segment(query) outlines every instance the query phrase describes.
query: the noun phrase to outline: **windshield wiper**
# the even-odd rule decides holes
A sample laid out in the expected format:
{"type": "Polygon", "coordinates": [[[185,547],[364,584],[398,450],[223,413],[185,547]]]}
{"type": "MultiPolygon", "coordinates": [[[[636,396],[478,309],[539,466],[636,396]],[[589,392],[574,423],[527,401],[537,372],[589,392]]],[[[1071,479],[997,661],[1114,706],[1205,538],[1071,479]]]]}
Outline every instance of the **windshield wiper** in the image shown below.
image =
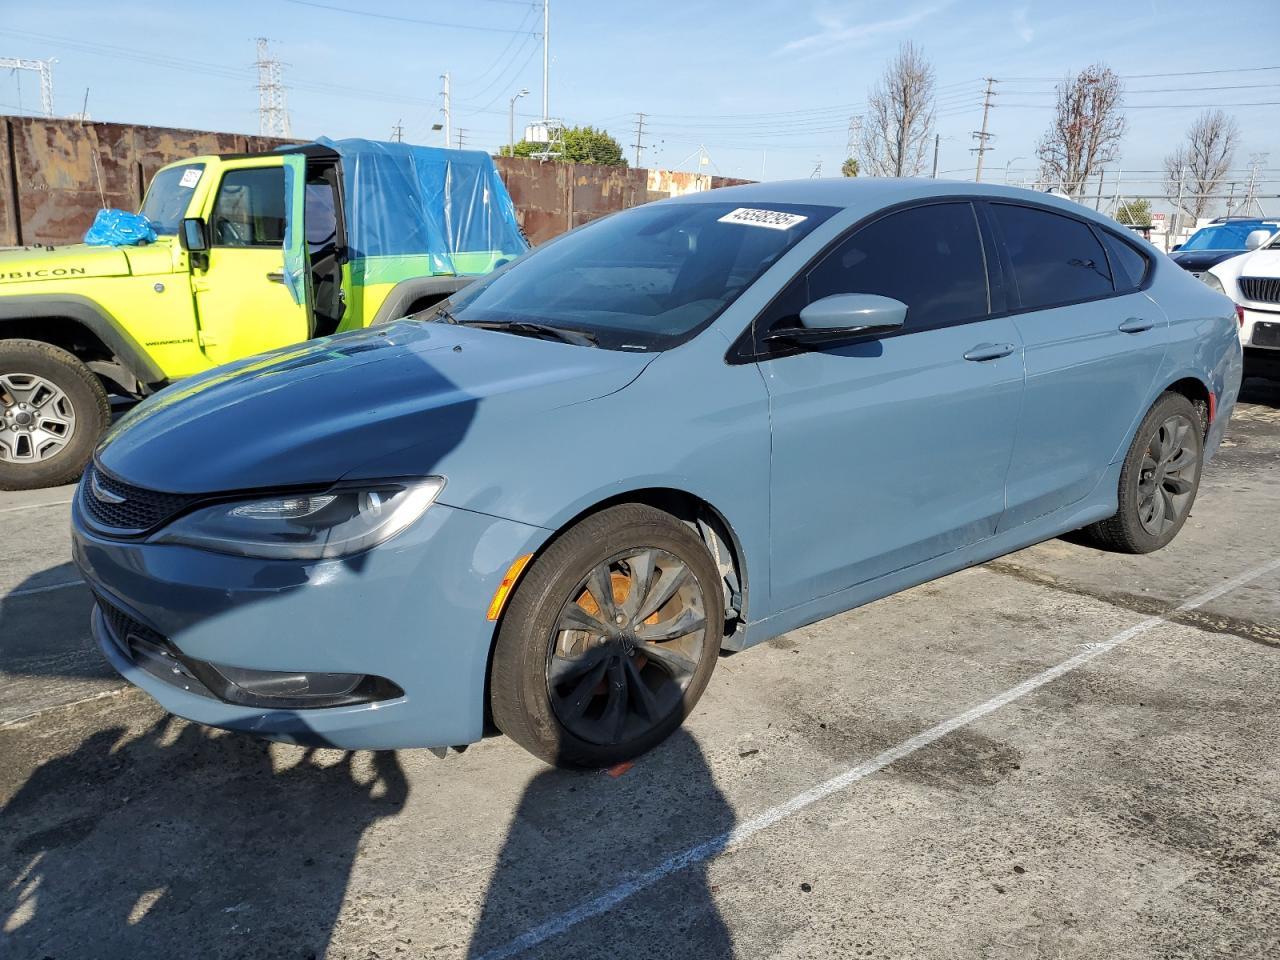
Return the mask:
{"type": "Polygon", "coordinates": [[[472,321],[460,320],[455,322],[461,325],[494,330],[506,331],[520,335],[539,337],[581,346],[598,346],[598,339],[595,334],[586,331],[529,321],[472,321]]]}

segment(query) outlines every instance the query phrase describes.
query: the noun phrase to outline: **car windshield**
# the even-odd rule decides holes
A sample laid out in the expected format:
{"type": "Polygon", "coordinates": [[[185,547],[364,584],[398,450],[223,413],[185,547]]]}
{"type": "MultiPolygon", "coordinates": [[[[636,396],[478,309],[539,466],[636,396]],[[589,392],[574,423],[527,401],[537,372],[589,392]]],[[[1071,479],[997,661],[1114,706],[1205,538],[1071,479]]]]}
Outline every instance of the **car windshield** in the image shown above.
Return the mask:
{"type": "Polygon", "coordinates": [[[466,288],[447,302],[435,319],[488,325],[535,324],[573,331],[608,349],[667,350],[702,330],[784,253],[838,209],[819,205],[756,203],[671,202],[639,206],[579,228],[515,261],[509,268],[466,288]]]}
{"type": "Polygon", "coordinates": [[[186,213],[192,193],[201,178],[204,168],[204,163],[191,163],[166,168],[156,174],[148,190],[140,213],[148,219],[156,233],[173,235],[177,233],[181,222],[186,213]]]}
{"type": "Polygon", "coordinates": [[[1275,230],[1274,226],[1256,221],[1243,221],[1210,226],[1199,230],[1188,239],[1181,249],[1185,251],[1208,250],[1245,250],[1247,235],[1256,230],[1263,229],[1271,231],[1275,230]]]}

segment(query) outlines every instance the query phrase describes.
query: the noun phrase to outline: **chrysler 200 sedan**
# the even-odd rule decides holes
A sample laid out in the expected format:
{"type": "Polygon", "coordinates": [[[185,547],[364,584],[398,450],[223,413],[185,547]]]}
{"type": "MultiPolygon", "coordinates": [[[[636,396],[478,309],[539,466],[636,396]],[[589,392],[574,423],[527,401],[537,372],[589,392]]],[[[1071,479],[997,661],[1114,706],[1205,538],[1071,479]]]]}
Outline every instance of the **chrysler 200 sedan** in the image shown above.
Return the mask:
{"type": "Polygon", "coordinates": [[[982,184],[858,179],[748,185],[642,206],[584,226],[528,254],[425,314],[234,364],[164,391],[124,418],[98,449],[73,505],[74,557],[97,596],[93,632],[112,665],[178,716],[283,741],[360,748],[463,745],[500,730],[549,763],[607,765],[652,748],[683,722],[707,685],[721,649],[736,650],[933,578],[1081,527],[1102,546],[1141,554],[1169,543],[1191,511],[1204,464],[1220,444],[1242,377],[1233,304],[1111,221],[1064,199],[982,184]]]}

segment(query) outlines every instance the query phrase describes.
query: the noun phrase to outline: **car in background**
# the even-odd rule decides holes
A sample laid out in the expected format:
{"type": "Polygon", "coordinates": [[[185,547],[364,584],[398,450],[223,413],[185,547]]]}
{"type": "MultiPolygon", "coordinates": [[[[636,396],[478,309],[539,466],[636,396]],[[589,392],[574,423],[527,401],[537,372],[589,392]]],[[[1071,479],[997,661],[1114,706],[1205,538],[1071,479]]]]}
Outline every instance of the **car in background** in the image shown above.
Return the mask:
{"type": "Polygon", "coordinates": [[[1280,235],[1276,235],[1264,246],[1219,262],[1200,277],[1212,288],[1227,295],[1235,302],[1239,325],[1239,335],[1244,353],[1245,375],[1280,380],[1280,235]]]}
{"type": "Polygon", "coordinates": [[[1114,222],[1073,202],[1010,187],[920,179],[858,178],[735,186],[635,207],[568,232],[418,315],[244,361],[195,377],[137,406],[100,445],[72,505],[73,557],[96,596],[92,628],[100,649],[122,675],[182,717],[275,739],[356,749],[465,745],[496,729],[552,764],[603,767],[642,753],[673,733],[701,697],[722,650],[739,650],[911,586],[1079,528],[1110,549],[1143,554],[1171,542],[1193,507],[1203,465],[1220,445],[1240,386],[1241,366],[1233,305],[1114,222]]]}
{"type": "Polygon", "coordinates": [[[1280,221],[1242,218],[1223,218],[1198,230],[1184,243],[1174,248],[1170,256],[1181,267],[1198,276],[1219,262],[1257,248],[1271,240],[1280,230],[1280,221]]]}

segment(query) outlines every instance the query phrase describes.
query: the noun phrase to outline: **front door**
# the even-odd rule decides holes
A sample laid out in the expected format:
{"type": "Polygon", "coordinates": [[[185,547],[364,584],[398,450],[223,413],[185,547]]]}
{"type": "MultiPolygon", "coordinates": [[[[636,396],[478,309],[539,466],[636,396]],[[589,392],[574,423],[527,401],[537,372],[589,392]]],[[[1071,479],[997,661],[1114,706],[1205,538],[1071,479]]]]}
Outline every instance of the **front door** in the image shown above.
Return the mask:
{"type": "Polygon", "coordinates": [[[1114,458],[1123,455],[1122,445],[1150,391],[1166,351],[1168,317],[1140,288],[1148,266],[1145,256],[1126,242],[1073,217],[1023,205],[991,202],[988,208],[1003,240],[1012,277],[1011,294],[1022,311],[1013,316],[1025,346],[1026,383],[1016,445],[1008,479],[1008,508],[999,529],[1009,529],[1080,501],[1093,491],[1114,458]]]}
{"type": "Polygon", "coordinates": [[[759,362],[770,396],[773,449],[771,473],[771,608],[786,609],[953,551],[993,534],[1004,507],[1004,484],[1013,444],[1023,377],[1020,339],[1010,318],[992,318],[983,247],[972,204],[946,201],[895,212],[855,231],[794,284],[758,322],[760,337],[775,325],[790,323],[805,304],[835,293],[872,293],[896,298],[909,306],[902,332],[841,347],[779,355],[759,362]]]}
{"type": "Polygon", "coordinates": [[[202,349],[215,365],[304,340],[310,335],[307,301],[298,304],[285,281],[284,243],[290,205],[286,196],[285,171],[282,156],[230,162],[221,167],[221,178],[206,214],[209,236],[206,269],[193,268],[193,280],[202,349]]]}

